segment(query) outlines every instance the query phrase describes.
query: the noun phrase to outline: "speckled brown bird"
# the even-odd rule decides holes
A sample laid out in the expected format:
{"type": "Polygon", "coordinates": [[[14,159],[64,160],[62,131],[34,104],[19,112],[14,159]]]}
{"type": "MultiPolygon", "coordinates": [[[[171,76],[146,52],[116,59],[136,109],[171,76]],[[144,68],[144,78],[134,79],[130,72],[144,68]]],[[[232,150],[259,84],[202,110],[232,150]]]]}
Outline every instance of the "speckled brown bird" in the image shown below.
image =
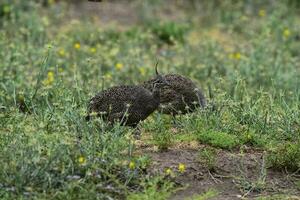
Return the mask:
{"type": "Polygon", "coordinates": [[[110,88],[99,93],[95,96],[89,101],[88,110],[89,115],[85,118],[89,121],[91,117],[91,113],[96,113],[97,116],[101,116],[105,121],[112,123],[119,121],[121,125],[125,125],[133,127],[137,126],[139,122],[145,119],[153,112],[157,109],[160,103],[160,88],[168,84],[162,76],[158,75],[153,80],[152,84],[153,86],[151,90],[147,90],[142,86],[131,86],[127,85],[117,86],[110,88]]]}
{"type": "MultiPolygon", "coordinates": [[[[159,111],[165,114],[169,114],[174,116],[178,114],[185,114],[189,112],[192,112],[198,107],[204,108],[206,105],[206,100],[201,89],[197,87],[195,83],[190,79],[181,75],[177,74],[168,74],[163,76],[170,85],[164,86],[161,90],[159,111]]],[[[155,79],[150,79],[152,80],[147,81],[142,84],[147,90],[152,90],[152,86],[155,79]]]]}

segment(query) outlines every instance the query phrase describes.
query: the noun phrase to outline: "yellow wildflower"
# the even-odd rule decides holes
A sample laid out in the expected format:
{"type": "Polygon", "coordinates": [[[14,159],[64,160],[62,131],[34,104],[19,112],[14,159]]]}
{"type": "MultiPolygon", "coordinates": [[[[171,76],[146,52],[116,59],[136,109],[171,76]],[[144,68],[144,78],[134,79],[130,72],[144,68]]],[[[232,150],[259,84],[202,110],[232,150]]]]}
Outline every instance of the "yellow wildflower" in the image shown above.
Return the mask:
{"type": "Polygon", "coordinates": [[[245,15],[242,15],[240,18],[241,21],[248,21],[249,18],[245,15]]]}
{"type": "Polygon", "coordinates": [[[58,52],[59,55],[63,57],[65,56],[65,50],[64,49],[60,49],[58,52]]]}
{"type": "Polygon", "coordinates": [[[242,56],[241,57],[241,53],[237,52],[229,54],[229,58],[231,59],[240,60],[242,56]]]}
{"type": "Polygon", "coordinates": [[[172,175],[173,173],[171,169],[169,168],[167,168],[166,171],[165,171],[167,175],[172,175]]]}
{"type": "Polygon", "coordinates": [[[81,156],[79,156],[78,161],[79,164],[83,165],[87,162],[86,161],[85,157],[81,156]]]}
{"type": "Polygon", "coordinates": [[[75,43],[74,46],[75,49],[80,49],[81,46],[80,43],[75,43]]]}
{"type": "Polygon", "coordinates": [[[135,167],[135,162],[131,161],[130,160],[129,167],[131,169],[135,169],[136,165],[135,167]]]}
{"type": "Polygon", "coordinates": [[[51,71],[49,71],[47,75],[47,77],[43,82],[43,84],[47,86],[52,84],[54,81],[54,73],[51,71]]]}
{"type": "Polygon", "coordinates": [[[183,163],[180,163],[178,166],[178,168],[179,172],[183,173],[185,171],[186,167],[183,163]]]}
{"type": "Polygon", "coordinates": [[[117,70],[122,70],[123,68],[124,67],[122,63],[117,63],[115,66],[117,70]]]}
{"type": "Polygon", "coordinates": [[[284,28],[283,35],[286,39],[287,38],[289,37],[291,33],[289,29],[286,28],[285,30],[284,28]]]}
{"type": "Polygon", "coordinates": [[[51,82],[55,81],[54,80],[54,73],[51,71],[49,71],[47,75],[47,77],[50,81],[51,82]]]}
{"type": "Polygon", "coordinates": [[[53,0],[48,0],[48,4],[51,5],[52,5],[56,2],[53,0]]]}
{"type": "Polygon", "coordinates": [[[64,71],[62,67],[59,67],[58,70],[58,72],[62,73],[64,71]]]}
{"type": "Polygon", "coordinates": [[[146,73],[146,69],[144,67],[140,67],[139,70],[140,73],[143,77],[146,73]]]}
{"type": "Polygon", "coordinates": [[[236,54],[235,52],[234,58],[238,60],[241,58],[241,55],[238,51],[236,54]]]}
{"type": "Polygon", "coordinates": [[[97,48],[94,47],[90,48],[90,52],[93,53],[97,52],[96,51],[96,49],[97,48]]]}
{"type": "Polygon", "coordinates": [[[264,9],[260,9],[258,14],[260,17],[264,17],[266,15],[266,11],[264,9]]]}
{"type": "Polygon", "coordinates": [[[106,73],[104,76],[105,79],[111,80],[112,79],[112,75],[110,73],[106,73]]]}

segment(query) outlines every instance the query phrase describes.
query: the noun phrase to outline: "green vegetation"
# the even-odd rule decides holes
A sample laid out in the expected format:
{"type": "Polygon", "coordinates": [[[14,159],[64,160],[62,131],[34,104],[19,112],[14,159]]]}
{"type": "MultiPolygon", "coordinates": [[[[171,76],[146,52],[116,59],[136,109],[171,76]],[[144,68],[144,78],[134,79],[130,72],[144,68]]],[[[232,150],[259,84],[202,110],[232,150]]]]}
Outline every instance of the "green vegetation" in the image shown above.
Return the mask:
{"type": "Polygon", "coordinates": [[[168,124],[169,122],[160,115],[158,115],[155,120],[154,120],[146,127],[146,131],[148,131],[152,133],[153,141],[153,143],[157,146],[159,150],[163,151],[166,150],[172,145],[173,137],[170,131],[170,124],[168,124]]]}
{"type": "Polygon", "coordinates": [[[283,143],[285,144],[280,144],[276,147],[274,149],[270,149],[270,151],[268,157],[268,162],[270,166],[275,168],[282,169],[289,169],[294,171],[299,170],[300,166],[300,143],[283,143]]]}
{"type": "Polygon", "coordinates": [[[205,133],[201,133],[198,135],[198,139],[200,142],[209,144],[215,147],[217,147],[227,149],[231,149],[238,145],[238,141],[236,136],[220,132],[207,132],[205,133]]]}
{"type": "Polygon", "coordinates": [[[203,150],[199,151],[198,159],[200,163],[201,164],[208,169],[208,170],[213,171],[215,170],[216,160],[216,155],[217,153],[215,149],[213,148],[206,148],[203,150]]]}
{"type": "MultiPolygon", "coordinates": [[[[101,23],[101,17],[75,7],[72,13],[70,3],[63,1],[42,1],[2,0],[0,4],[0,172],[0,199],[166,199],[176,190],[171,180],[162,178],[160,174],[151,174],[147,172],[152,160],[144,155],[134,153],[136,147],[131,136],[133,130],[117,124],[113,127],[109,127],[100,119],[89,122],[84,121],[88,99],[101,90],[119,84],[137,84],[153,76],[156,58],[160,60],[159,71],[163,73],[178,73],[189,77],[202,87],[208,100],[208,108],[176,118],[179,127],[173,135],[171,117],[156,113],[141,124],[142,135],[150,135],[149,140],[142,142],[154,144],[161,150],[166,150],[183,141],[197,140],[202,144],[233,151],[244,145],[267,151],[267,166],[277,169],[287,169],[299,173],[300,161],[300,28],[299,4],[297,0],[283,1],[211,1],[178,1],[170,5],[161,0],[151,1],[136,1],[136,14],[139,21],[126,26],[121,23],[101,23]]],[[[214,166],[214,152],[208,149],[199,155],[209,169],[214,166]]],[[[208,192],[206,197],[213,196],[216,192],[208,192]]]]}
{"type": "Polygon", "coordinates": [[[160,200],[164,200],[170,197],[172,189],[174,188],[173,184],[167,181],[164,181],[160,179],[155,179],[150,182],[151,183],[146,183],[145,186],[145,190],[142,192],[138,193],[134,193],[130,194],[127,198],[129,200],[138,200],[142,199],[149,200],[155,199],[160,200]]]}
{"type": "Polygon", "coordinates": [[[218,196],[218,191],[217,191],[213,189],[209,189],[208,191],[202,194],[195,195],[190,198],[185,199],[187,200],[205,200],[212,199],[218,196]]]}
{"type": "Polygon", "coordinates": [[[161,41],[166,43],[169,44],[173,44],[177,42],[175,41],[184,42],[184,36],[187,31],[188,26],[183,25],[173,22],[161,23],[157,23],[157,21],[154,21],[150,26],[152,31],[161,41]]]}

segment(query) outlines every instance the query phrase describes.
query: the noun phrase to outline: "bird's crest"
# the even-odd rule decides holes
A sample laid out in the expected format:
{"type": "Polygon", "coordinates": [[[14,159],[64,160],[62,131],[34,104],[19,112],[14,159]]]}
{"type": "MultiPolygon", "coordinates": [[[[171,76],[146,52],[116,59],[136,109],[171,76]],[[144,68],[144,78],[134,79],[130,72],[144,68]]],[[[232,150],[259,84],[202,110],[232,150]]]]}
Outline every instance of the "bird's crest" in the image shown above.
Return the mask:
{"type": "Polygon", "coordinates": [[[159,75],[157,67],[159,62],[158,59],[155,66],[155,69],[156,75],[159,75]]]}

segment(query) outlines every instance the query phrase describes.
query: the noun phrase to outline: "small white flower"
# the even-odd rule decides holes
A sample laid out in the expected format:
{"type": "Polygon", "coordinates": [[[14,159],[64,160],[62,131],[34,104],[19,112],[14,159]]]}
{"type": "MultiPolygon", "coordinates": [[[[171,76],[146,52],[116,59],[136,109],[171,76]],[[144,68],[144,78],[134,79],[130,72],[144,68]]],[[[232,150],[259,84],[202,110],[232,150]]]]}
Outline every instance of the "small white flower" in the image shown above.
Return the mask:
{"type": "Polygon", "coordinates": [[[199,103],[197,101],[193,101],[192,104],[197,105],[199,103]]]}

